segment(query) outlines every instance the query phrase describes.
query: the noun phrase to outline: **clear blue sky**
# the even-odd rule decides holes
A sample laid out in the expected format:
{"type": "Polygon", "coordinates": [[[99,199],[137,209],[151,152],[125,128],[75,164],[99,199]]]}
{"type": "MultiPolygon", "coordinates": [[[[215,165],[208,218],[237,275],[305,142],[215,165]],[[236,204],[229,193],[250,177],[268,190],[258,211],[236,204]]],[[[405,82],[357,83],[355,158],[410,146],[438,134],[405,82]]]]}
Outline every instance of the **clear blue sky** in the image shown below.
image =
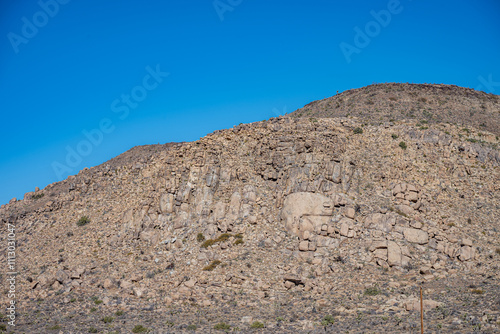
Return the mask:
{"type": "Polygon", "coordinates": [[[196,140],[217,129],[228,128],[240,123],[258,121],[292,111],[312,101],[334,95],[336,92],[380,82],[447,83],[500,93],[500,0],[460,1],[452,0],[350,1],[312,0],[304,1],[224,0],[148,0],[44,0],[40,1],[2,0],[0,6],[0,108],[1,112],[0,151],[0,203],[6,203],[13,197],[22,198],[24,193],[65,178],[84,168],[100,164],[136,145],[196,140]],[[93,134],[92,141],[86,138],[85,132],[93,134]]]}

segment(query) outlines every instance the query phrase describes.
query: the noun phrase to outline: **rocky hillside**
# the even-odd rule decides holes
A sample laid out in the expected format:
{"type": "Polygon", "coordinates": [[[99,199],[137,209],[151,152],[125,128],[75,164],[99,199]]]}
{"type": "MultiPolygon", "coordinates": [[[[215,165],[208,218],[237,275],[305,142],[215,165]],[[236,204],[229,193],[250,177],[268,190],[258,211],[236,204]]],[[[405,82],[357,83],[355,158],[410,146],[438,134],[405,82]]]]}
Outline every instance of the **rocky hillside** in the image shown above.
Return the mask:
{"type": "MultiPolygon", "coordinates": [[[[17,314],[15,330],[4,322],[7,331],[19,333],[194,333],[238,331],[245,333],[374,333],[419,332],[419,288],[423,288],[427,332],[494,333],[500,331],[500,223],[500,162],[498,127],[489,131],[479,124],[459,125],[429,119],[397,117],[378,126],[363,116],[361,106],[353,104],[351,117],[297,117],[300,113],[214,132],[195,142],[137,147],[99,166],[84,170],[66,180],[26,194],[23,199],[0,207],[2,245],[7,245],[8,227],[16,226],[17,314]]],[[[406,103],[420,112],[422,103],[419,96],[406,103]]],[[[0,298],[4,306],[10,302],[6,285],[0,298]]],[[[463,96],[471,103],[486,103],[471,96],[463,96]]],[[[375,94],[374,105],[387,103],[375,94]]],[[[354,91],[338,95],[346,97],[358,93],[354,91]]],[[[7,257],[7,246],[2,247],[2,256],[7,257]]],[[[488,111],[497,102],[486,102],[488,111]]]]}
{"type": "Polygon", "coordinates": [[[409,84],[387,83],[385,84],[376,84],[358,89],[346,91],[324,100],[315,101],[292,113],[291,117],[348,117],[353,116],[361,118],[365,122],[376,125],[393,120],[411,119],[416,120],[421,120],[432,123],[449,123],[488,131],[500,135],[500,96],[457,86],[438,84],[409,84]]]}

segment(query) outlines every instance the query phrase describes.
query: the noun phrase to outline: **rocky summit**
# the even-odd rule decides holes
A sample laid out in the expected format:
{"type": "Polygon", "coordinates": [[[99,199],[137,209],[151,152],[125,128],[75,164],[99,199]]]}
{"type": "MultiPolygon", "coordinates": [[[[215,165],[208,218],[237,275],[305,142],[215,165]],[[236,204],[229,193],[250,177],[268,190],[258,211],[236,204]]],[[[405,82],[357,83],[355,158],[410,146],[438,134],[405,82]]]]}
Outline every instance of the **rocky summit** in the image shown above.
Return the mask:
{"type": "Polygon", "coordinates": [[[15,236],[15,270],[2,270],[2,331],[20,333],[338,333],[420,333],[420,292],[422,288],[425,333],[498,333],[500,329],[500,163],[499,142],[500,97],[460,87],[442,85],[380,84],[346,92],[311,104],[291,114],[215,132],[194,142],[136,147],[99,166],[85,169],[65,180],[26,194],[22,200],[15,199],[0,208],[2,256],[7,267],[9,236],[15,236]],[[9,326],[12,284],[10,271],[15,271],[15,327],[9,326]]]}

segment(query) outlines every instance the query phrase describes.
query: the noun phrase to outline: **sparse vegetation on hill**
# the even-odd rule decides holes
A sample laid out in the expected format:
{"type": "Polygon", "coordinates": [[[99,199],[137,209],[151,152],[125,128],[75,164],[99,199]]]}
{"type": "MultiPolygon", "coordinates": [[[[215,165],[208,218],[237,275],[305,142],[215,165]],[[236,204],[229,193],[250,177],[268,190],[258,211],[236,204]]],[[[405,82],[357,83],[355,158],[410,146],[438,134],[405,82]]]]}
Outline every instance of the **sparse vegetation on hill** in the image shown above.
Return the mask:
{"type": "MultiPolygon", "coordinates": [[[[45,330],[69,333],[158,333],[261,332],[280,333],[398,333],[415,332],[420,322],[419,290],[423,288],[426,329],[439,333],[498,332],[500,317],[500,258],[498,218],[500,214],[500,162],[496,97],[464,88],[440,85],[383,84],[370,86],[313,103],[291,115],[217,131],[194,142],[136,147],[99,166],[85,169],[75,175],[0,207],[0,243],[6,245],[15,225],[16,243],[16,281],[19,328],[28,334],[45,330]],[[480,125],[485,115],[492,116],[485,126],[480,125]]],[[[10,303],[6,292],[0,298],[4,306],[10,303]]],[[[7,246],[0,250],[7,259],[7,246]]],[[[0,322],[7,323],[6,315],[0,316],[0,322]]]]}
{"type": "Polygon", "coordinates": [[[374,125],[380,124],[394,120],[401,120],[405,119],[416,120],[423,119],[426,123],[446,123],[471,126],[480,129],[484,129],[497,135],[500,134],[500,96],[451,85],[433,84],[385,83],[380,83],[357,89],[349,90],[323,100],[315,101],[290,114],[291,117],[306,117],[310,118],[329,117],[357,117],[374,125]]]}

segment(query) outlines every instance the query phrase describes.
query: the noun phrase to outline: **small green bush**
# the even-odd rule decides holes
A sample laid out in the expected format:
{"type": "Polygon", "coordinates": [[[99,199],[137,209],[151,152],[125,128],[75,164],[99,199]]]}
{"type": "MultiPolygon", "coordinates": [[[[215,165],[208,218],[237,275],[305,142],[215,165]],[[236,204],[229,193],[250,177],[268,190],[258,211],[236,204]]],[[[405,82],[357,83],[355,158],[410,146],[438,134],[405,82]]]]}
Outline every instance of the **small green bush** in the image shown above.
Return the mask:
{"type": "Polygon", "coordinates": [[[371,287],[366,289],[365,288],[364,295],[371,296],[375,296],[380,294],[381,293],[379,289],[376,287],[371,287]]]}
{"type": "Polygon", "coordinates": [[[47,328],[50,330],[57,330],[61,329],[61,326],[57,324],[49,327],[47,328]]]}
{"type": "Polygon", "coordinates": [[[201,246],[203,248],[207,248],[217,243],[227,241],[231,236],[231,234],[225,233],[216,238],[217,239],[209,239],[204,242],[201,246]]]}
{"type": "Polygon", "coordinates": [[[241,239],[237,239],[234,243],[234,245],[237,245],[242,244],[245,242],[241,239]]]}
{"type": "Polygon", "coordinates": [[[408,149],[407,148],[407,146],[405,142],[403,141],[402,140],[399,144],[400,145],[398,146],[404,150],[408,149]]]}
{"type": "Polygon", "coordinates": [[[101,321],[105,323],[109,323],[113,322],[114,318],[110,316],[107,316],[101,319],[101,321]]]}
{"type": "Polygon", "coordinates": [[[399,136],[396,134],[392,134],[391,137],[392,135],[392,139],[394,139],[394,140],[398,138],[399,136]]]}
{"type": "Polygon", "coordinates": [[[361,134],[363,133],[363,129],[359,127],[357,127],[353,130],[354,134],[361,134]]]}
{"type": "Polygon", "coordinates": [[[89,333],[98,333],[98,330],[96,328],[92,327],[89,328],[89,333]]]}
{"type": "Polygon", "coordinates": [[[197,241],[199,242],[203,242],[205,239],[204,235],[202,234],[204,233],[198,233],[197,237],[197,241]]]}
{"type": "Polygon", "coordinates": [[[331,324],[334,324],[335,322],[334,317],[330,315],[326,315],[323,319],[322,318],[321,325],[326,327],[327,326],[331,324]]]}
{"type": "Polygon", "coordinates": [[[203,248],[207,248],[217,243],[214,239],[209,239],[204,242],[203,243],[201,246],[203,248]]]}
{"type": "Polygon", "coordinates": [[[115,313],[116,316],[120,316],[124,314],[124,311],[122,310],[120,310],[115,313]]]}
{"type": "Polygon", "coordinates": [[[256,329],[260,328],[264,328],[264,324],[258,321],[254,321],[251,325],[250,327],[256,329]]]}
{"type": "Polygon", "coordinates": [[[148,329],[141,325],[137,325],[133,328],[132,332],[135,333],[145,333],[149,330],[148,329]]]}
{"type": "Polygon", "coordinates": [[[33,195],[32,199],[37,200],[43,197],[44,197],[44,193],[39,193],[34,195],[33,195]]]}
{"type": "Polygon", "coordinates": [[[187,326],[187,330],[191,330],[194,331],[198,328],[196,327],[198,326],[191,324],[187,326]]]}
{"type": "Polygon", "coordinates": [[[205,271],[213,271],[220,263],[221,265],[221,261],[217,260],[212,261],[208,266],[207,266],[202,269],[205,271]]]}
{"type": "Polygon", "coordinates": [[[79,220],[78,219],[77,226],[83,226],[89,223],[90,223],[90,219],[86,216],[82,216],[79,220]]]}
{"type": "Polygon", "coordinates": [[[231,326],[223,322],[219,323],[214,326],[215,331],[216,330],[229,331],[231,328],[231,326]]]}

